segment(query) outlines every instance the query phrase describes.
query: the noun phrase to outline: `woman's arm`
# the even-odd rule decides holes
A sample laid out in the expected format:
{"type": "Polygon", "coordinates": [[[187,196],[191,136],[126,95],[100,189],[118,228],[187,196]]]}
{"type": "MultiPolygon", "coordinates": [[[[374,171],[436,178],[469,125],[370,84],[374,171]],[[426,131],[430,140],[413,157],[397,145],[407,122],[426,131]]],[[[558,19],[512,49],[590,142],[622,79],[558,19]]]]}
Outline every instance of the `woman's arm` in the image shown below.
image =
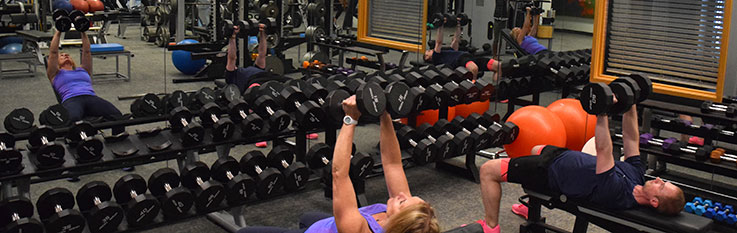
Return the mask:
{"type": "Polygon", "coordinates": [[[385,112],[381,117],[380,122],[380,148],[382,165],[386,182],[389,195],[391,198],[402,192],[407,195],[411,196],[406,176],[403,167],[400,148],[392,122],[391,115],[385,112]]]}
{"type": "Polygon", "coordinates": [[[527,7],[524,21],[523,26],[521,29],[521,31],[517,36],[517,42],[520,44],[522,44],[524,37],[525,36],[530,32],[531,28],[531,18],[530,14],[531,8],[527,7]]]}
{"type": "Polygon", "coordinates": [[[239,28],[235,25],[233,33],[230,37],[227,52],[227,59],[226,70],[229,71],[235,71],[237,67],[236,66],[237,53],[236,44],[236,36],[239,32],[239,28]]]}
{"type": "Polygon", "coordinates": [[[93,72],[92,58],[91,54],[90,43],[89,39],[85,32],[81,32],[82,46],[81,67],[87,71],[90,76],[92,76],[93,72]]]}
{"type": "Polygon", "coordinates": [[[540,15],[534,15],[532,21],[532,26],[530,31],[528,34],[529,36],[536,37],[536,34],[538,30],[539,21],[540,15]]]}
{"type": "Polygon", "coordinates": [[[266,65],[266,60],[265,62],[267,48],[267,44],[265,30],[265,25],[261,24],[259,24],[259,35],[258,42],[259,40],[258,49],[258,55],[254,64],[258,67],[262,69],[265,69],[266,65]]]}
{"type": "Polygon", "coordinates": [[[47,59],[47,76],[50,82],[53,82],[53,80],[58,71],[59,46],[61,33],[60,31],[55,31],[53,38],[49,47],[49,55],[47,59]]]}
{"type": "MultiPolygon", "coordinates": [[[[332,165],[333,213],[335,217],[336,225],[339,232],[370,232],[367,223],[358,210],[355,191],[351,182],[349,172],[353,138],[356,125],[351,125],[343,124],[335,144],[332,165]]],[[[345,114],[357,120],[360,116],[360,112],[357,110],[355,96],[351,96],[342,103],[345,114]]]]}
{"type": "Polygon", "coordinates": [[[442,51],[443,37],[443,27],[441,27],[437,29],[436,41],[434,49],[434,52],[439,53],[442,51]]]}

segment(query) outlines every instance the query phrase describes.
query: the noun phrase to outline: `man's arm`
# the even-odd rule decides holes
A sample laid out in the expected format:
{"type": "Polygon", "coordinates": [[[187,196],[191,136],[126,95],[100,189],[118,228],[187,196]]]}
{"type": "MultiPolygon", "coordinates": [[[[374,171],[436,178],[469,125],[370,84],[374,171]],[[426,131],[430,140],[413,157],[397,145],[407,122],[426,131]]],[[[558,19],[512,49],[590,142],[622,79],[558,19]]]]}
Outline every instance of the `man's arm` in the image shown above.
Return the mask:
{"type": "Polygon", "coordinates": [[[265,25],[263,24],[259,24],[259,34],[258,38],[259,42],[258,47],[258,55],[255,62],[255,66],[259,67],[259,68],[263,69],[266,67],[266,63],[265,59],[266,59],[267,44],[265,30],[265,25]]]}
{"type": "Polygon", "coordinates": [[[54,34],[49,47],[49,55],[47,59],[47,78],[52,82],[59,69],[58,67],[59,49],[60,40],[61,32],[57,30],[54,34]]]}
{"type": "Polygon", "coordinates": [[[451,47],[453,50],[458,51],[459,49],[459,42],[462,31],[462,26],[461,28],[460,24],[457,24],[454,36],[453,35],[453,39],[451,43],[451,47]]]}
{"type": "Polygon", "coordinates": [[[237,69],[236,64],[237,55],[236,40],[236,36],[239,32],[239,28],[236,26],[234,26],[234,31],[232,35],[230,37],[227,52],[227,61],[226,70],[229,71],[234,71],[237,69]]]}
{"type": "Polygon", "coordinates": [[[82,46],[82,48],[81,67],[87,71],[90,76],[92,76],[93,72],[92,58],[91,54],[90,43],[89,39],[85,32],[81,32],[82,46]]]}
{"type": "Polygon", "coordinates": [[[401,192],[411,196],[406,176],[403,167],[400,148],[392,122],[390,114],[385,112],[381,117],[380,122],[380,148],[382,165],[387,186],[388,192],[390,197],[393,197],[397,195],[401,192]]]}
{"type": "Polygon", "coordinates": [[[633,156],[637,156],[640,154],[639,149],[639,132],[636,105],[633,105],[630,110],[623,114],[622,122],[623,138],[623,150],[625,158],[626,159],[633,156]]]}
{"type": "MultiPolygon", "coordinates": [[[[355,191],[351,182],[349,172],[353,138],[356,125],[351,125],[343,124],[336,140],[332,163],[333,213],[335,217],[336,225],[339,232],[368,232],[366,221],[362,216],[358,210],[355,191]]],[[[347,115],[355,119],[360,118],[360,114],[355,104],[355,96],[352,96],[343,101],[343,108],[347,115]]]]}
{"type": "Polygon", "coordinates": [[[434,52],[439,53],[442,51],[443,37],[443,27],[441,27],[437,29],[435,46],[434,48],[434,52]]]}
{"type": "Polygon", "coordinates": [[[529,36],[536,37],[536,34],[538,30],[539,21],[540,15],[534,15],[532,21],[532,26],[530,31],[528,34],[529,36]]]}
{"type": "Polygon", "coordinates": [[[614,160],[612,152],[613,147],[609,129],[608,124],[608,115],[597,115],[597,121],[595,129],[595,142],[597,162],[596,165],[596,174],[600,174],[605,172],[613,168],[614,164],[614,160]]]}
{"type": "Polygon", "coordinates": [[[531,16],[530,14],[531,8],[527,7],[524,21],[523,26],[520,33],[516,36],[518,37],[516,38],[518,43],[521,44],[524,39],[524,35],[525,36],[530,32],[531,28],[531,16]]]}

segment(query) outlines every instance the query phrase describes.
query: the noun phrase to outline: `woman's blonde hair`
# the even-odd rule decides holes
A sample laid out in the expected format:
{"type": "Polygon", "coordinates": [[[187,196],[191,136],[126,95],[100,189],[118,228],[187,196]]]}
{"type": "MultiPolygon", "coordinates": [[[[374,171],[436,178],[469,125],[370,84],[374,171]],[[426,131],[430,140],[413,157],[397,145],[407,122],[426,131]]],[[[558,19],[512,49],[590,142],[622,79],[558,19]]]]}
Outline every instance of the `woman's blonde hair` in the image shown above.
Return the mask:
{"type": "Polygon", "coordinates": [[[386,233],[440,233],[440,228],[437,219],[434,213],[434,209],[427,203],[422,203],[410,206],[403,209],[399,212],[390,217],[387,224],[383,227],[386,233]]]}
{"type": "Polygon", "coordinates": [[[510,36],[515,40],[517,40],[518,35],[521,30],[517,29],[519,30],[513,30],[516,28],[513,28],[510,32],[510,36]]]}
{"type": "MultiPolygon", "coordinates": [[[[76,64],[74,60],[74,58],[73,60],[70,56],[70,61],[72,66],[72,70],[75,70],[76,68],[76,64]]],[[[57,65],[60,70],[63,64],[60,63],[57,65]]],[[[66,53],[59,53],[59,55],[64,54],[68,54],[66,53]]]]}

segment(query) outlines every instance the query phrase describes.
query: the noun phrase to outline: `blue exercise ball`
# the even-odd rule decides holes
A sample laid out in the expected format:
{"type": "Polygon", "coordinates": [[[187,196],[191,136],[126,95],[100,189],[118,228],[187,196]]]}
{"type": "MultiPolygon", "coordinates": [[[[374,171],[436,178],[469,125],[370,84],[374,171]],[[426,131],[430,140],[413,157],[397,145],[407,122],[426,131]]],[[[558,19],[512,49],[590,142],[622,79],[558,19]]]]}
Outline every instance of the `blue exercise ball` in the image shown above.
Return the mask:
{"type": "MultiPolygon", "coordinates": [[[[188,75],[192,75],[198,72],[206,63],[206,59],[191,60],[191,53],[187,51],[181,50],[176,50],[172,52],[172,61],[175,67],[182,73],[188,75]]],[[[186,44],[199,43],[198,41],[191,39],[186,39],[177,43],[178,44],[186,44]]]]}
{"type": "Polygon", "coordinates": [[[63,9],[69,12],[73,10],[74,10],[74,8],[71,3],[67,0],[54,0],[52,4],[52,7],[54,10],[59,9],[63,9]]]}
{"type": "Polygon", "coordinates": [[[0,54],[16,54],[22,52],[22,47],[23,47],[21,43],[10,43],[0,48],[0,54]]]}
{"type": "Polygon", "coordinates": [[[23,43],[23,39],[21,37],[13,36],[8,36],[0,38],[0,47],[4,46],[8,44],[14,43],[18,43],[22,44],[23,43]]]}

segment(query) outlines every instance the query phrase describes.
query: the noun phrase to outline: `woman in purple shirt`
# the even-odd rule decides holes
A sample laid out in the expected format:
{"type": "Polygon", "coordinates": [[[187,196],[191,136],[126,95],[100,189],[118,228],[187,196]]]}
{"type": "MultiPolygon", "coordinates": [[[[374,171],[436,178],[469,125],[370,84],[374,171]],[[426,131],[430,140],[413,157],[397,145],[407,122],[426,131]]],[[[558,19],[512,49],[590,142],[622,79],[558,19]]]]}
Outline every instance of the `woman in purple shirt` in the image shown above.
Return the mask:
{"type": "Polygon", "coordinates": [[[527,6],[526,11],[525,20],[522,28],[516,27],[512,29],[510,34],[512,38],[515,38],[516,40],[525,51],[530,54],[533,55],[543,51],[547,51],[547,48],[539,43],[535,37],[538,29],[539,19],[540,15],[535,15],[531,17],[531,8],[527,6]]]}
{"type": "Polygon", "coordinates": [[[439,226],[433,208],[422,199],[411,195],[403,168],[400,147],[393,126],[391,116],[385,112],[380,118],[380,144],[381,160],[389,196],[386,204],[375,204],[358,208],[355,191],[349,173],[351,155],[354,132],[361,114],[357,108],[355,96],[351,96],[342,103],[344,111],[346,115],[335,145],[332,163],[333,217],[311,213],[303,215],[300,220],[300,230],[294,230],[272,227],[250,227],[242,229],[238,233],[293,233],[335,233],[339,232],[362,233],[440,233],[439,226]]]}
{"type": "MultiPolygon", "coordinates": [[[[82,44],[81,66],[79,68],[69,54],[65,53],[59,53],[59,47],[61,32],[56,31],[50,45],[47,69],[47,76],[53,87],[60,97],[63,105],[68,111],[72,122],[79,121],[86,117],[102,117],[106,120],[111,121],[122,119],[122,114],[114,105],[96,95],[91,83],[92,65],[92,59],[89,39],[85,32],[81,32],[82,44]]],[[[117,127],[112,130],[114,135],[124,132],[124,127],[117,127]]]]}

